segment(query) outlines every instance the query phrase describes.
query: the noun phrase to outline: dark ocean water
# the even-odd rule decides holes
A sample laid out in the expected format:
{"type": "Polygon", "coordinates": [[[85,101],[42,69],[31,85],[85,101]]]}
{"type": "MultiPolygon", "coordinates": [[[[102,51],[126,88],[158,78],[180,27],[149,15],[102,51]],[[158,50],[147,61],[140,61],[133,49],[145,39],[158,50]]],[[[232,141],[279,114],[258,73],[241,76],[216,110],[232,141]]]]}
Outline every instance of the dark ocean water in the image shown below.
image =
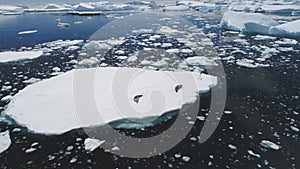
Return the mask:
{"type": "MultiPolygon", "coordinates": [[[[294,50],[277,53],[268,61],[272,66],[268,67],[250,68],[242,67],[230,62],[222,61],[225,70],[227,82],[227,96],[225,110],[231,110],[232,114],[224,115],[213,135],[203,144],[197,143],[197,138],[202,128],[204,121],[197,120],[187,137],[169,151],[155,157],[136,159],[122,157],[106,152],[102,149],[97,149],[92,153],[85,152],[83,144],[84,139],[88,137],[81,128],[58,136],[48,136],[31,133],[24,128],[12,123],[0,122],[1,132],[9,129],[12,142],[11,147],[0,155],[0,168],[24,168],[108,168],[128,169],[155,168],[182,168],[186,169],[213,168],[300,168],[299,133],[291,130],[290,126],[300,126],[299,116],[293,112],[300,112],[299,100],[300,92],[300,65],[299,44],[292,45],[294,50]],[[261,140],[269,140],[282,146],[279,150],[266,149],[260,146],[261,140]],[[38,142],[37,150],[31,153],[25,153],[26,149],[30,148],[33,142],[38,142]],[[176,158],[174,154],[191,157],[189,161],[185,161],[180,158],[176,158]],[[260,157],[249,155],[248,150],[258,153],[260,157]],[[21,132],[11,132],[16,127],[21,128],[21,132]],[[69,163],[72,158],[78,159],[75,163],[69,163]],[[237,149],[231,149],[228,145],[234,145],[237,149]],[[73,146],[72,150],[67,150],[67,146],[73,146]],[[289,61],[282,57],[289,57],[289,61]]],[[[91,20],[84,16],[83,17],[58,14],[27,14],[19,16],[2,16],[0,26],[1,31],[0,38],[0,50],[17,49],[22,46],[30,46],[49,41],[61,39],[86,39],[102,26],[112,20],[101,16],[93,16],[91,20]],[[59,29],[56,25],[56,18],[71,24],[69,29],[59,29]],[[17,32],[28,29],[37,29],[39,33],[19,36],[17,32]],[[81,25],[72,24],[77,21],[84,21],[81,25]]],[[[23,82],[23,76],[45,79],[51,77],[51,71],[53,67],[59,67],[64,71],[72,69],[72,65],[68,63],[71,59],[66,56],[76,54],[76,50],[61,54],[58,50],[50,56],[43,56],[32,61],[23,63],[16,62],[0,64],[0,88],[7,82],[12,85],[12,90],[1,91],[0,98],[8,94],[13,95],[26,86],[23,82]]],[[[215,46],[226,51],[225,57],[232,55],[229,48],[223,47],[229,45],[243,49],[239,42],[223,41],[226,36],[238,37],[238,35],[223,35],[219,27],[205,27],[206,24],[218,25],[219,20],[214,18],[208,18],[196,21],[192,18],[188,19],[200,28],[204,28],[205,33],[217,33],[212,39],[215,46]]],[[[162,132],[174,122],[175,116],[152,127],[145,128],[143,131],[135,129],[117,129],[124,134],[145,137],[162,132]]],[[[210,93],[201,96],[201,105],[198,115],[207,116],[210,100],[210,93]]],[[[245,36],[241,38],[247,40],[252,45],[268,45],[272,40],[255,41],[251,36],[245,36]]],[[[248,54],[237,53],[234,57],[241,58],[249,58],[248,54]]],[[[1,101],[0,107],[4,107],[9,103],[1,101]]],[[[98,130],[105,133],[105,126],[98,130]]],[[[258,51],[251,51],[258,55],[258,51]]]]}

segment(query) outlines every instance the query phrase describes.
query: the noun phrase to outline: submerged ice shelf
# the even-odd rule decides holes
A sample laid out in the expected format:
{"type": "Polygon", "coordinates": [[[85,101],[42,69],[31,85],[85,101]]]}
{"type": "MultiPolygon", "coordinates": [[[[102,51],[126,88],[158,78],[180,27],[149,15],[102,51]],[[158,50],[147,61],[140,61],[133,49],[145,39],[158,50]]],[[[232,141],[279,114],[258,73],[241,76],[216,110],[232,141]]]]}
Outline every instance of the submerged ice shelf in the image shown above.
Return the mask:
{"type": "MultiPolygon", "coordinates": [[[[156,71],[134,68],[117,68],[110,67],[106,68],[101,68],[79,69],[73,70],[52,78],[35,83],[26,87],[13,97],[4,113],[11,117],[19,124],[25,126],[30,130],[37,133],[52,134],[60,134],[76,128],[98,126],[104,125],[110,122],[126,118],[133,119],[141,119],[149,117],[158,117],[167,112],[173,110],[180,109],[183,104],[195,102],[199,93],[203,93],[209,91],[211,87],[215,86],[217,82],[216,77],[197,72],[178,72],[156,71]],[[92,72],[96,72],[94,79],[94,87],[93,92],[98,111],[96,114],[90,111],[89,107],[85,107],[84,117],[84,121],[78,119],[75,106],[73,89],[74,85],[73,80],[75,73],[87,76],[92,72]],[[130,75],[134,75],[129,84],[118,83],[118,88],[112,89],[116,79],[123,78],[130,75]],[[127,91],[114,91],[120,88],[124,88],[124,84],[127,91]],[[135,112],[130,109],[124,108],[124,105],[132,107],[135,112]],[[150,107],[156,104],[158,107],[150,107]],[[157,91],[162,92],[157,95],[157,91]],[[181,88],[176,87],[180,84],[181,88]],[[100,115],[103,119],[99,118],[100,115]]],[[[80,102],[81,106],[88,105],[89,99],[83,99],[84,101],[80,102]]],[[[79,91],[83,94],[84,91],[79,91]]]]}

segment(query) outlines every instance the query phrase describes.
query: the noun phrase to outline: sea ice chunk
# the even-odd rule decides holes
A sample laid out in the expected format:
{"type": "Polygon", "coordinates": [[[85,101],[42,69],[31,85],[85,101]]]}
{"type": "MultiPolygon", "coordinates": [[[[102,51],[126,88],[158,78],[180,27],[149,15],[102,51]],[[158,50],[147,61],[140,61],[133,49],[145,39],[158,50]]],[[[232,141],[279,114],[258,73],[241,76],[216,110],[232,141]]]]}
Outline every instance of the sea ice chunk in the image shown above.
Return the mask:
{"type": "Polygon", "coordinates": [[[37,30],[30,30],[26,31],[22,31],[18,33],[19,35],[28,34],[32,34],[38,32],[37,30]]]}
{"type": "Polygon", "coordinates": [[[33,59],[41,56],[44,53],[41,51],[29,51],[17,52],[11,51],[7,51],[5,52],[0,52],[0,63],[16,61],[26,60],[29,59],[33,59]]]}
{"type": "Polygon", "coordinates": [[[1,132],[0,135],[0,154],[5,151],[10,147],[11,143],[10,135],[8,130],[4,132],[1,132]]]}
{"type": "Polygon", "coordinates": [[[271,26],[277,26],[278,22],[274,20],[270,17],[262,14],[256,13],[235,12],[231,11],[226,11],[228,12],[225,12],[222,19],[221,24],[224,29],[243,32],[248,33],[252,33],[269,34],[269,30],[271,26]]]}
{"type": "Polygon", "coordinates": [[[86,151],[92,152],[102,144],[106,141],[102,140],[94,139],[90,138],[86,138],[84,142],[84,147],[86,151]]]}
{"type": "Polygon", "coordinates": [[[280,148],[280,146],[270,141],[266,140],[262,140],[260,144],[261,146],[267,148],[275,150],[279,150],[280,148]]]}
{"type": "Polygon", "coordinates": [[[270,28],[270,34],[279,36],[292,37],[300,37],[300,20],[294,20],[296,21],[287,22],[287,23],[276,26],[274,26],[270,28]]]}
{"type": "Polygon", "coordinates": [[[196,66],[218,66],[218,65],[214,60],[207,58],[209,57],[201,56],[196,56],[194,57],[188,57],[185,61],[187,65],[196,66]]]}

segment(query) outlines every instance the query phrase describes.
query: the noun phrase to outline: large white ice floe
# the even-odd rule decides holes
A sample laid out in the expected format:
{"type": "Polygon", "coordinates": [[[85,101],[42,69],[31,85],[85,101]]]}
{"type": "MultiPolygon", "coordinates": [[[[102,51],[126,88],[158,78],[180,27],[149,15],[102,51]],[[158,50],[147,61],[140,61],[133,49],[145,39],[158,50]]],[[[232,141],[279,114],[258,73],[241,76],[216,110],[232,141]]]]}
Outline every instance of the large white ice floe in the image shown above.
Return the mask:
{"type": "Polygon", "coordinates": [[[11,143],[10,135],[8,129],[7,131],[1,132],[0,135],[0,154],[5,151],[10,147],[11,143]]]}
{"type": "Polygon", "coordinates": [[[249,33],[269,34],[269,31],[270,27],[279,25],[278,24],[278,22],[274,20],[270,17],[262,14],[256,13],[248,13],[240,12],[229,11],[225,12],[222,19],[221,24],[224,29],[249,33]]]}
{"type": "Polygon", "coordinates": [[[25,60],[32,59],[39,57],[43,54],[43,52],[39,50],[40,51],[28,51],[18,52],[12,51],[0,52],[0,63],[8,62],[19,61],[25,60]]]}
{"type": "Polygon", "coordinates": [[[270,28],[270,34],[278,36],[293,37],[300,37],[300,20],[294,20],[296,21],[287,22],[287,23],[276,26],[270,28]]]}
{"type": "Polygon", "coordinates": [[[127,118],[132,119],[141,119],[151,117],[158,117],[167,112],[174,110],[180,109],[183,104],[195,102],[199,93],[204,93],[217,84],[217,78],[215,77],[197,72],[178,72],[156,71],[134,68],[116,68],[110,67],[106,68],[76,69],[46,80],[35,83],[26,87],[13,97],[4,113],[12,118],[19,124],[25,126],[30,130],[37,133],[52,134],[60,134],[76,128],[98,126],[104,125],[110,122],[127,118]],[[84,120],[78,120],[79,114],[76,113],[73,86],[79,81],[85,83],[85,79],[80,79],[73,83],[75,75],[82,77],[87,77],[95,71],[95,75],[90,83],[94,83],[94,89],[87,87],[86,90],[91,90],[94,95],[92,98],[85,98],[85,90],[80,91],[80,98],[84,97],[78,106],[84,106],[84,120]],[[90,110],[91,107],[84,105],[92,103],[90,99],[95,100],[97,107],[97,113],[90,110]],[[129,84],[123,80],[130,80],[129,84]],[[159,90],[160,93],[154,92],[159,90]],[[128,75],[130,78],[126,79],[128,75]]]}

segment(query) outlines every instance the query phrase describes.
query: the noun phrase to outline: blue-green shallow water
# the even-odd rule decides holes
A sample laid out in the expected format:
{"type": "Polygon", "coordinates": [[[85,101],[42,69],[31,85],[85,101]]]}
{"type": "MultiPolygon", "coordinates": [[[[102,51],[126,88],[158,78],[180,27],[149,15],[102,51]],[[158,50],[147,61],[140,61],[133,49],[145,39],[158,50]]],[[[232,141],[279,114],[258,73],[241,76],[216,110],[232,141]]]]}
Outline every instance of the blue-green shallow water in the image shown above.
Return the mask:
{"type": "MultiPolygon", "coordinates": [[[[74,130],[59,136],[47,136],[29,133],[24,127],[21,132],[10,132],[12,143],[11,147],[0,155],[0,168],[7,168],[109,168],[134,168],[184,168],[188,169],[211,168],[257,168],[261,166],[265,168],[298,168],[300,155],[299,148],[299,133],[290,130],[290,125],[299,126],[299,115],[293,114],[293,111],[300,112],[299,99],[300,92],[299,88],[300,80],[299,68],[300,60],[299,53],[295,51],[300,49],[299,44],[293,45],[294,51],[280,52],[267,61],[274,66],[269,67],[252,69],[238,66],[236,64],[224,62],[224,68],[226,73],[228,94],[226,102],[226,110],[232,110],[232,114],[223,116],[217,129],[213,135],[207,142],[200,144],[191,137],[197,138],[204,122],[197,120],[193,128],[186,138],[171,150],[159,156],[143,159],[132,159],[119,157],[101,149],[97,149],[92,153],[87,153],[83,147],[84,140],[88,136],[80,129],[74,130]],[[280,143],[281,149],[277,151],[263,148],[259,145],[261,139],[265,139],[280,143]],[[25,153],[26,149],[30,148],[33,142],[38,142],[37,150],[29,154],[25,153]],[[186,162],[181,159],[175,158],[174,154],[179,154],[190,157],[190,161],[186,162]],[[260,154],[260,158],[249,155],[248,149],[260,154]],[[292,58],[288,62],[281,58],[283,55],[292,58]],[[236,150],[228,148],[229,144],[236,145],[236,150]],[[71,164],[70,160],[74,157],[78,158],[76,162],[71,164]],[[67,147],[73,145],[73,150],[67,151],[67,147]],[[50,156],[56,156],[51,160],[50,156]]],[[[77,25],[73,25],[68,29],[59,30],[56,26],[55,19],[60,17],[64,21],[72,24],[76,19],[89,23],[90,29],[77,28],[77,34],[87,35],[81,39],[86,39],[96,30],[108,20],[100,16],[92,22],[85,17],[46,14],[40,15],[33,14],[40,20],[32,21],[38,26],[32,27],[28,24],[17,26],[17,23],[11,23],[10,27],[4,27],[8,33],[2,34],[0,36],[8,39],[12,38],[11,44],[0,43],[2,49],[17,48],[21,46],[59,39],[78,39],[73,36],[77,25]],[[53,25],[41,37],[37,36],[42,30],[36,34],[30,35],[20,40],[17,34],[18,28],[38,29],[39,25],[46,28],[42,23],[50,21],[53,25]],[[52,31],[56,32],[51,35],[52,31]],[[52,18],[47,20],[44,18],[52,18]]],[[[30,77],[48,78],[52,68],[57,66],[66,71],[72,68],[67,62],[71,60],[67,56],[74,53],[63,54],[58,52],[50,56],[43,56],[28,63],[9,63],[0,65],[1,88],[7,80],[18,90],[12,91],[4,91],[1,95],[14,94],[19,90],[26,86],[18,76],[18,72],[30,77]],[[46,67],[42,64],[46,62],[50,64],[46,67]]],[[[145,137],[157,134],[170,126],[177,116],[142,130],[130,129],[117,129],[122,133],[137,137],[145,137]]],[[[221,48],[229,44],[243,49],[239,43],[230,41],[225,43],[218,27],[205,28],[206,33],[218,33],[216,37],[212,38],[215,45],[221,48]]],[[[198,114],[206,116],[210,102],[210,93],[201,97],[201,107],[198,114]]],[[[208,19],[199,21],[189,20],[199,27],[203,27],[207,24],[218,25],[219,19],[208,19]]],[[[242,38],[249,41],[250,45],[268,45],[270,40],[262,41],[256,41],[247,36],[242,38]]],[[[1,131],[14,129],[17,125],[8,125],[2,121],[0,125],[1,131]]],[[[246,54],[239,53],[234,56],[240,58],[250,57],[246,54]]],[[[226,49],[226,56],[230,56],[230,49],[226,49]]],[[[105,126],[97,131],[106,132],[105,126]]],[[[6,102],[1,102],[1,107],[6,105],[6,102]]],[[[27,16],[16,16],[21,18],[27,16]]],[[[120,124],[119,120],[116,125],[120,124]]]]}

